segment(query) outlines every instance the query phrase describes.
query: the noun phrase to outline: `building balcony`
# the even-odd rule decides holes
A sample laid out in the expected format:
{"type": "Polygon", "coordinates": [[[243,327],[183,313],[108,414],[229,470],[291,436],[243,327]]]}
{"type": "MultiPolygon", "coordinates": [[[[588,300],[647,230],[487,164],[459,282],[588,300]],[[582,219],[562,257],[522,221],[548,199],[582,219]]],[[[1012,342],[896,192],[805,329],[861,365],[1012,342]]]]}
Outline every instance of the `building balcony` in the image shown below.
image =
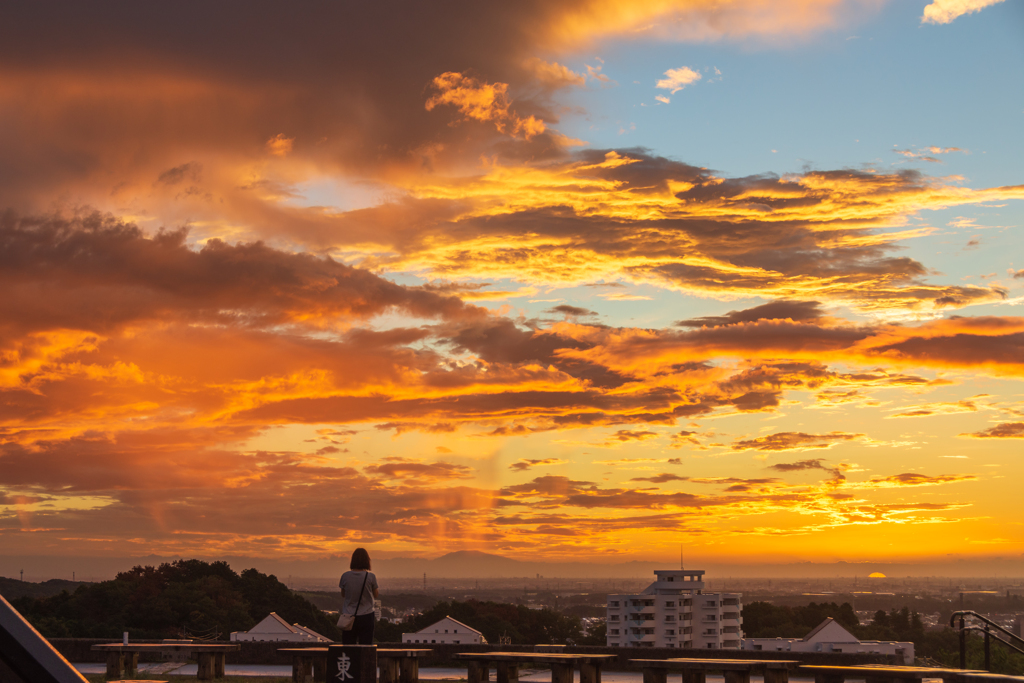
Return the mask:
{"type": "Polygon", "coordinates": [[[722,620],[736,620],[738,621],[741,617],[739,612],[726,612],[722,614],[722,620]]]}
{"type": "Polygon", "coordinates": [[[639,613],[644,614],[653,614],[656,610],[655,606],[651,605],[652,606],[630,606],[627,611],[631,614],[639,613]]]}
{"type": "Polygon", "coordinates": [[[646,634],[642,633],[638,634],[630,633],[628,636],[629,642],[634,643],[640,643],[655,642],[656,637],[654,633],[646,634]]]}

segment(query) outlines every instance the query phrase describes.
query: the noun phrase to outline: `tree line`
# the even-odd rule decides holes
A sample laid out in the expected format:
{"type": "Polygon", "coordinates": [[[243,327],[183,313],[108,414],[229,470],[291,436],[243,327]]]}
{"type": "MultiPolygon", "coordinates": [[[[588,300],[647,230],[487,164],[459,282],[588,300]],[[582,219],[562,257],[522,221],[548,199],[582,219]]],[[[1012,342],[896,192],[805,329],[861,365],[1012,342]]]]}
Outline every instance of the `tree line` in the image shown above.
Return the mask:
{"type": "Polygon", "coordinates": [[[231,632],[248,630],[273,611],[290,623],[298,623],[332,639],[341,639],[333,620],[303,597],[293,592],[274,576],[250,568],[236,574],[226,562],[208,562],[192,559],[162,564],[158,567],[136,566],[112,580],[81,585],[73,591],[43,598],[24,596],[10,601],[45,637],[119,638],[127,630],[133,638],[148,639],[177,638],[184,631],[195,634],[219,632],[225,641],[231,632]]]}
{"type": "Polygon", "coordinates": [[[439,602],[425,612],[409,617],[397,624],[382,622],[377,624],[375,635],[379,642],[400,642],[402,634],[416,632],[448,616],[453,618],[481,632],[490,644],[498,644],[504,636],[513,644],[555,644],[606,645],[603,628],[584,636],[582,621],[579,617],[560,613],[549,608],[531,609],[523,605],[473,600],[462,602],[453,600],[439,602]]]}

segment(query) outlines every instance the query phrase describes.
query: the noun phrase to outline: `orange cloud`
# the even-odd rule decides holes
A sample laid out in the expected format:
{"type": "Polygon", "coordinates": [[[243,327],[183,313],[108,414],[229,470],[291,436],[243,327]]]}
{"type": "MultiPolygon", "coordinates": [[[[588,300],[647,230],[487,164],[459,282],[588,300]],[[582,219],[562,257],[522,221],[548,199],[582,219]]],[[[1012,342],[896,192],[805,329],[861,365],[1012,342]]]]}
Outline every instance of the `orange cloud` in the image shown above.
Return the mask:
{"type": "Polygon", "coordinates": [[[514,112],[510,111],[511,101],[507,95],[508,83],[497,83],[489,84],[456,72],[445,72],[433,80],[433,87],[439,92],[426,101],[425,108],[429,111],[442,104],[454,105],[462,115],[470,119],[493,122],[499,132],[528,140],[545,131],[545,124],[533,116],[521,117],[514,112]]]}

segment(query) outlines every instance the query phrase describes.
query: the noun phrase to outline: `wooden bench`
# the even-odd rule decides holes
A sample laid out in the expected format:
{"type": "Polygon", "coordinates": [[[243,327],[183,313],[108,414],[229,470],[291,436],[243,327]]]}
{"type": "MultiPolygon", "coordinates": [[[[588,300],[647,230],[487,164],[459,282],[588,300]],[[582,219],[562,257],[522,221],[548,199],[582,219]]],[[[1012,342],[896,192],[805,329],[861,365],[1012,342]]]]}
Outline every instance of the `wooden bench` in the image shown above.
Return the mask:
{"type": "Polygon", "coordinates": [[[107,652],[107,662],[106,679],[120,679],[124,676],[134,677],[137,673],[139,653],[162,653],[181,652],[196,653],[198,661],[197,680],[211,680],[224,677],[225,661],[225,652],[240,650],[240,644],[215,644],[199,643],[177,644],[129,644],[115,643],[92,645],[92,650],[107,652]]]}
{"type": "Polygon", "coordinates": [[[944,668],[874,665],[850,666],[804,665],[799,668],[799,673],[813,675],[816,683],[842,683],[848,679],[863,679],[868,683],[915,683],[927,678],[938,678],[947,683],[957,683],[964,675],[983,674],[988,673],[979,671],[944,668]]]}
{"type": "Polygon", "coordinates": [[[611,659],[616,659],[617,655],[592,655],[545,653],[495,652],[488,653],[454,653],[453,658],[466,661],[468,669],[467,683],[483,683],[489,680],[489,669],[492,665],[496,670],[496,683],[518,683],[519,667],[525,665],[545,665],[551,667],[552,683],[573,683],[573,668],[578,665],[580,672],[580,683],[600,683],[600,668],[602,663],[611,659]]]}
{"type": "MultiPolygon", "coordinates": [[[[418,683],[419,667],[418,658],[434,651],[431,649],[377,649],[376,654],[379,673],[379,683],[418,683]]],[[[306,683],[310,681],[326,681],[327,662],[329,651],[327,647],[311,647],[307,648],[282,648],[277,651],[292,655],[292,682],[297,683],[306,683]]]]}
{"type": "Polygon", "coordinates": [[[991,673],[989,672],[977,672],[973,671],[967,672],[962,671],[956,679],[957,683],[1024,683],[1024,676],[991,673]]]}
{"type": "Polygon", "coordinates": [[[629,660],[640,665],[642,670],[644,683],[666,683],[668,671],[681,672],[683,683],[705,683],[707,672],[722,672],[726,683],[750,683],[750,675],[755,672],[763,675],[765,683],[788,683],[790,671],[797,668],[801,662],[793,660],[674,658],[673,658],[663,660],[637,659],[629,660]]]}

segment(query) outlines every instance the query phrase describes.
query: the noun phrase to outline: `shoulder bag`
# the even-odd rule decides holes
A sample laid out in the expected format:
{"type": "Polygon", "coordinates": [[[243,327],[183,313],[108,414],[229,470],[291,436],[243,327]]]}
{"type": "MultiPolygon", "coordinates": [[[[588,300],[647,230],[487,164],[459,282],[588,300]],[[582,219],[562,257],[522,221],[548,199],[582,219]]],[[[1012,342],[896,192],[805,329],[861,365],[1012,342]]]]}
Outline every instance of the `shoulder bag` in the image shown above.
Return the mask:
{"type": "MultiPolygon", "coordinates": [[[[351,615],[344,613],[344,603],[337,624],[343,631],[349,631],[353,628],[356,614],[351,614],[351,615]]],[[[367,581],[369,572],[367,571],[364,577],[364,581],[361,589],[356,599],[356,611],[358,611],[358,607],[367,581]]]]}

